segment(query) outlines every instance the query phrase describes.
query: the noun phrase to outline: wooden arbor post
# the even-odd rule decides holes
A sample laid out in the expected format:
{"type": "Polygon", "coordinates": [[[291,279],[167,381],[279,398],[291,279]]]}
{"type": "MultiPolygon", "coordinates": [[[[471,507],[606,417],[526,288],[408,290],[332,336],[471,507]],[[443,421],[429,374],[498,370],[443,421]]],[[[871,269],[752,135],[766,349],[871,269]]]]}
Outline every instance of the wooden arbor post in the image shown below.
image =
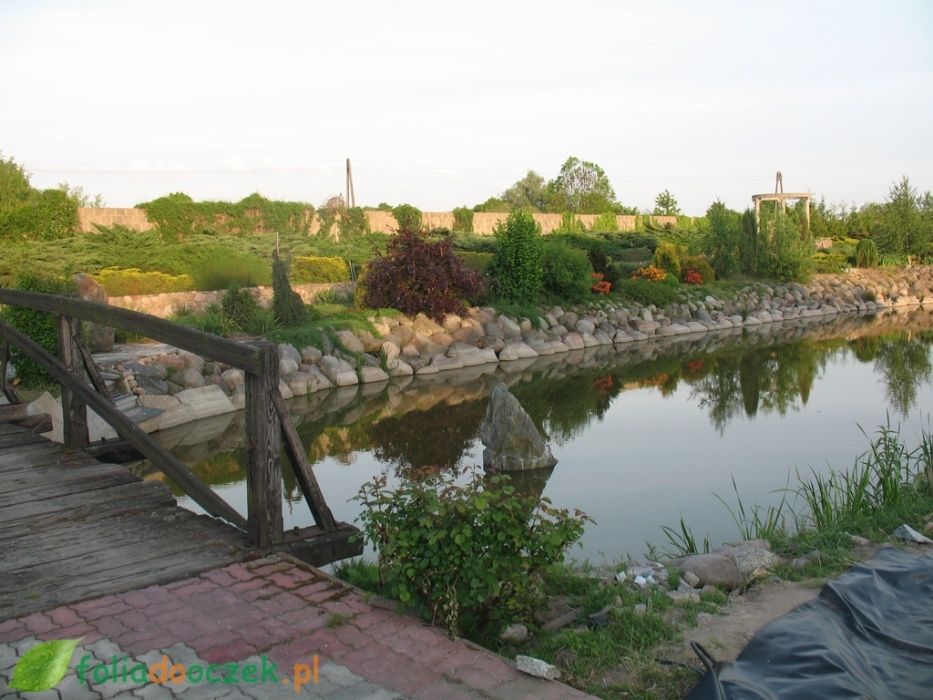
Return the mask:
{"type": "Polygon", "coordinates": [[[273,403],[273,392],[278,392],[279,378],[279,358],[276,344],[269,342],[257,343],[260,354],[259,373],[247,372],[245,377],[246,403],[247,481],[248,490],[247,535],[256,546],[263,547],[279,544],[283,541],[282,481],[280,457],[280,445],[281,427],[278,414],[273,403]]]}

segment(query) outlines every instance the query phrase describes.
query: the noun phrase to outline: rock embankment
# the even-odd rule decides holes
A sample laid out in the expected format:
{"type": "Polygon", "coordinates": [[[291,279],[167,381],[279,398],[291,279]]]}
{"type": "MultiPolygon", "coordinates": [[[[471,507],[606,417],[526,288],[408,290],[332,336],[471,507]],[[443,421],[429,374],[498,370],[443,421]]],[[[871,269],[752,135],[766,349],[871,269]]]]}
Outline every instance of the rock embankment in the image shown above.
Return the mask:
{"type": "MultiPolygon", "coordinates": [[[[842,275],[819,275],[808,283],[771,284],[758,282],[732,288],[717,297],[700,295],[693,288],[683,287],[681,300],[663,307],[613,299],[596,299],[588,305],[571,308],[552,307],[534,318],[514,318],[489,308],[471,308],[463,316],[449,315],[440,323],[421,315],[411,318],[401,315],[371,317],[372,331],[339,331],[319,347],[279,345],[281,390],[286,398],[332,388],[383,382],[396,377],[425,377],[447,371],[497,364],[504,366],[589,348],[621,349],[639,347],[674,339],[700,337],[708,333],[758,333],[767,328],[803,323],[814,324],[852,314],[933,304],[933,266],[902,269],[855,270],[842,275]]],[[[152,415],[139,424],[149,432],[243,407],[245,397],[244,376],[240,370],[182,351],[168,349],[129,361],[113,361],[104,370],[115,382],[117,392],[136,395],[139,407],[151,409],[152,415]]]]}

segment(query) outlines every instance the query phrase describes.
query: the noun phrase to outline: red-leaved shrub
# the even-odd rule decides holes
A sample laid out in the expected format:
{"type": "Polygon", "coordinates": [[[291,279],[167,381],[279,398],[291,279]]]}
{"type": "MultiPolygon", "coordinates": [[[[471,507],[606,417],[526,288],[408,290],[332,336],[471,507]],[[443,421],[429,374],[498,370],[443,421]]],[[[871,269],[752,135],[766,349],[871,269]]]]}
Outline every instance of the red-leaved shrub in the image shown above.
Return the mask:
{"type": "Polygon", "coordinates": [[[450,239],[431,242],[422,234],[403,229],[390,240],[385,254],[376,257],[369,264],[362,282],[364,303],[371,308],[395,308],[407,314],[423,313],[439,322],[447,313],[463,313],[465,299],[476,297],[482,291],[483,279],[480,274],[468,268],[460,257],[454,254],[450,239]]]}
{"type": "Polygon", "coordinates": [[[694,285],[701,284],[704,282],[702,274],[698,271],[694,269],[688,269],[684,274],[683,281],[687,284],[692,284],[694,285]]]}
{"type": "Polygon", "coordinates": [[[663,269],[653,266],[647,266],[636,270],[631,274],[631,279],[636,280],[644,280],[654,282],[658,282],[664,280],[668,273],[663,269]]]}
{"type": "Polygon", "coordinates": [[[596,294],[609,295],[612,286],[610,282],[603,279],[604,275],[601,273],[593,272],[592,276],[594,283],[591,287],[591,291],[596,294]]]}

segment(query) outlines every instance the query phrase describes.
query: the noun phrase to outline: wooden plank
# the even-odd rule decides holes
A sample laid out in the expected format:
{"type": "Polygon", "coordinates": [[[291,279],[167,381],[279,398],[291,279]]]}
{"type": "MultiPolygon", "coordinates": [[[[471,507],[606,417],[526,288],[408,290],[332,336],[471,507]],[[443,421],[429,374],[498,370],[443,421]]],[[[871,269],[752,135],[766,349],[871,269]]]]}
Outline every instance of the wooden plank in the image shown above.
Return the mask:
{"type": "Polygon", "coordinates": [[[327,505],[308,458],[305,449],[291,420],[283,398],[277,386],[272,393],[273,404],[276,410],[282,429],[286,453],[294,471],[298,483],[308,504],[316,523],[325,531],[332,531],[336,529],[336,523],[332,513],[327,505]]]}
{"type": "Polygon", "coordinates": [[[259,350],[252,345],[239,343],[145,314],[104,304],[69,297],[8,289],[0,289],[0,304],[43,311],[59,316],[68,316],[99,324],[119,328],[149,338],[155,339],[246,371],[256,373],[259,369],[259,350]]]}
{"type": "Polygon", "coordinates": [[[22,527],[32,521],[44,519],[53,515],[62,521],[105,518],[117,513],[145,511],[167,505],[174,505],[175,501],[166,487],[155,482],[137,482],[115,485],[103,490],[110,492],[101,497],[102,491],[58,497],[21,504],[15,508],[7,508],[0,510],[0,529],[5,530],[22,527]]]}
{"type": "Polygon", "coordinates": [[[53,479],[63,484],[106,474],[124,474],[135,479],[139,478],[132,475],[125,469],[115,464],[99,463],[91,463],[90,465],[77,468],[58,469],[54,471],[48,470],[28,470],[6,474],[0,480],[0,494],[9,493],[23,489],[32,488],[36,485],[53,479]]]}
{"type": "MultiPolygon", "coordinates": [[[[6,422],[28,417],[28,405],[21,403],[12,403],[12,404],[0,406],[0,424],[6,422]]],[[[0,433],[5,432],[5,426],[0,425],[0,433]]]]}
{"type": "Polygon", "coordinates": [[[75,338],[80,331],[78,322],[67,316],[58,316],[58,338],[59,360],[70,377],[70,382],[61,378],[61,400],[63,416],[63,441],[66,446],[78,448],[89,444],[89,432],[87,418],[87,408],[79,393],[75,391],[71,387],[84,384],[84,374],[79,365],[80,357],[75,338]]]}
{"type": "Polygon", "coordinates": [[[278,391],[279,371],[279,361],[277,348],[273,343],[265,342],[259,345],[260,367],[258,373],[247,373],[245,377],[245,390],[247,461],[247,499],[248,503],[247,534],[251,542],[259,548],[281,543],[283,534],[282,497],[282,479],[279,455],[280,430],[278,417],[272,401],[273,391],[278,391]]]}
{"type": "MultiPolygon", "coordinates": [[[[93,408],[95,412],[116,430],[120,437],[137,449],[177,484],[196,502],[209,513],[225,519],[237,526],[246,529],[246,520],[176,458],[156,443],[129,418],[84,383],[75,382],[67,368],[46,353],[33,340],[0,321],[0,328],[12,343],[63,384],[69,384],[71,390],[93,408]]],[[[278,378],[277,353],[275,372],[278,378]]],[[[278,507],[281,513],[281,496],[278,507]]],[[[278,491],[281,495],[281,483],[278,491]]]]}
{"type": "Polygon", "coordinates": [[[116,472],[93,475],[86,474],[79,480],[46,479],[31,487],[21,488],[11,492],[0,493],[0,508],[7,508],[36,501],[44,501],[57,498],[76,496],[89,492],[129,483],[140,482],[138,478],[124,470],[116,472]]]}

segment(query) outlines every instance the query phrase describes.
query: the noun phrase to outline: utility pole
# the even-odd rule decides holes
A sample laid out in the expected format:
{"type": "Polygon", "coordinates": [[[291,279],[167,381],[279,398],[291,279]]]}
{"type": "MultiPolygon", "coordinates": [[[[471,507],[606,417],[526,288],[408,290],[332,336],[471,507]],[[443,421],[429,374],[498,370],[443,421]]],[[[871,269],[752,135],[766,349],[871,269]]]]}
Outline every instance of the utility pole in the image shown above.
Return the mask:
{"type": "Polygon", "coordinates": [[[346,202],[348,207],[354,207],[356,206],[351,163],[349,157],[346,160],[346,202]]]}

